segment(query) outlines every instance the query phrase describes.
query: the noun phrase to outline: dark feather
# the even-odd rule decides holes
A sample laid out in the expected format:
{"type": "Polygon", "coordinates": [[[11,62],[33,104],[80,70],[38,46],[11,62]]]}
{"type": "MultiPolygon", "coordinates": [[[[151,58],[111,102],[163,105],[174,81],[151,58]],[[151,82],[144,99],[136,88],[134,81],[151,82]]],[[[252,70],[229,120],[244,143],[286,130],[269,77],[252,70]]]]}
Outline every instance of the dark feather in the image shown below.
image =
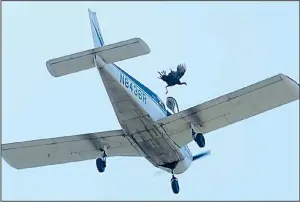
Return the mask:
{"type": "Polygon", "coordinates": [[[160,76],[159,79],[164,80],[162,81],[168,82],[168,76],[167,76],[165,71],[161,71],[163,72],[158,72],[160,76]]]}
{"type": "Polygon", "coordinates": [[[184,75],[186,70],[186,66],[183,64],[179,64],[177,67],[177,71],[171,71],[167,76],[166,71],[158,72],[160,76],[159,79],[160,79],[164,81],[169,85],[167,86],[173,86],[177,84],[182,84],[184,83],[180,83],[180,78],[184,75]]]}
{"type": "Polygon", "coordinates": [[[185,64],[180,64],[177,66],[176,79],[178,79],[179,80],[185,73],[186,72],[186,68],[185,64]]]}

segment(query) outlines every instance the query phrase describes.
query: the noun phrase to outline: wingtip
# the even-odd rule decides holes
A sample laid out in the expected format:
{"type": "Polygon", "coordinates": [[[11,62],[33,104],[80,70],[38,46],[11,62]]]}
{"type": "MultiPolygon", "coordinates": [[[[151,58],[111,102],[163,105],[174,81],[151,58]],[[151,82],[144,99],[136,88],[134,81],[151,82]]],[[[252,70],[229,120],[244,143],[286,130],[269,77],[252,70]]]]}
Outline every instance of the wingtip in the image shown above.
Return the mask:
{"type": "Polygon", "coordinates": [[[89,8],[88,7],[88,12],[92,14],[95,13],[89,8]]]}
{"type": "Polygon", "coordinates": [[[50,60],[46,62],[46,66],[47,68],[49,73],[54,77],[58,77],[58,76],[55,71],[51,66],[51,64],[50,60]]]}

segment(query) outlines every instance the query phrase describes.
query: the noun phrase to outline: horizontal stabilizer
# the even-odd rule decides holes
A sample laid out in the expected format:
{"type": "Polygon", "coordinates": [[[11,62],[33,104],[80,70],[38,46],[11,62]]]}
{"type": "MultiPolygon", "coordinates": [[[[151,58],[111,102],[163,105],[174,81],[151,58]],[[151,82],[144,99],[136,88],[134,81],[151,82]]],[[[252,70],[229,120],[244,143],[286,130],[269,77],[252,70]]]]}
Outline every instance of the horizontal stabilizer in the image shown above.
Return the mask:
{"type": "Polygon", "coordinates": [[[88,69],[95,67],[94,58],[95,54],[99,56],[108,64],[136,57],[150,53],[150,50],[148,46],[142,39],[138,38],[132,38],[134,39],[127,40],[97,48],[92,49],[73,54],[50,60],[46,63],[48,70],[52,76],[57,77],[69,74],[88,69]]]}

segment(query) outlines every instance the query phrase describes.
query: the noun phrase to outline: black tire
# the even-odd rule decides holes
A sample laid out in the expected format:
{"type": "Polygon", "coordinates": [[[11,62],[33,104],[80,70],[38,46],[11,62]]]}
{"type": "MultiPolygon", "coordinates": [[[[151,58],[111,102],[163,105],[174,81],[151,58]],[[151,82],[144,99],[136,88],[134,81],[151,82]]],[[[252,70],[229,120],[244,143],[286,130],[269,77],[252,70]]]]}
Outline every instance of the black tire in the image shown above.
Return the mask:
{"type": "Polygon", "coordinates": [[[179,190],[179,186],[178,179],[176,178],[172,178],[171,181],[171,186],[174,194],[178,194],[180,189],[179,190]]]}
{"type": "Polygon", "coordinates": [[[106,163],[105,161],[100,158],[99,157],[96,161],[96,165],[99,172],[102,173],[105,171],[106,163]]]}
{"type": "Polygon", "coordinates": [[[202,133],[198,133],[196,136],[196,139],[195,140],[199,147],[201,148],[205,147],[205,139],[202,133]]]}

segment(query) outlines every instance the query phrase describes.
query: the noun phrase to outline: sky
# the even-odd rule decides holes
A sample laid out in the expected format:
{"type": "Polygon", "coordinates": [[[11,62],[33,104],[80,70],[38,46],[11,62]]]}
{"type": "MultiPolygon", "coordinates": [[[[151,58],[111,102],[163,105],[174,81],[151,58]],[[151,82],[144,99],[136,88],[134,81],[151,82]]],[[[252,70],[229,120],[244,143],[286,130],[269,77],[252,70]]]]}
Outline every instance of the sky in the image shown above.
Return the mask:
{"type": "MultiPolygon", "coordinates": [[[[187,71],[182,80],[189,85],[170,88],[168,96],[176,97],[181,110],[191,107],[280,73],[284,74],[299,82],[299,2],[185,2],[23,2],[2,2],[2,142],[6,143],[120,129],[120,127],[97,70],[93,69],[63,77],[55,78],[50,75],[46,67],[46,60],[93,48],[93,44],[88,15],[88,8],[96,11],[105,43],[108,44],[136,37],[142,38],[150,47],[151,54],[117,63],[122,68],[155,92],[165,101],[165,83],[157,79],[157,71],[175,69],[177,64],[186,63],[187,71]]],[[[105,172],[101,174],[97,172],[94,160],[23,170],[17,170],[11,167],[2,159],[2,200],[295,200],[299,199],[299,100],[291,103],[243,121],[210,133],[206,135],[206,149],[211,149],[211,155],[193,163],[185,173],[177,176],[180,184],[180,194],[174,196],[170,184],[171,174],[159,171],[143,158],[114,157],[107,160],[108,166],[105,172]]],[[[203,151],[192,141],[189,145],[193,154],[203,151]]]]}

